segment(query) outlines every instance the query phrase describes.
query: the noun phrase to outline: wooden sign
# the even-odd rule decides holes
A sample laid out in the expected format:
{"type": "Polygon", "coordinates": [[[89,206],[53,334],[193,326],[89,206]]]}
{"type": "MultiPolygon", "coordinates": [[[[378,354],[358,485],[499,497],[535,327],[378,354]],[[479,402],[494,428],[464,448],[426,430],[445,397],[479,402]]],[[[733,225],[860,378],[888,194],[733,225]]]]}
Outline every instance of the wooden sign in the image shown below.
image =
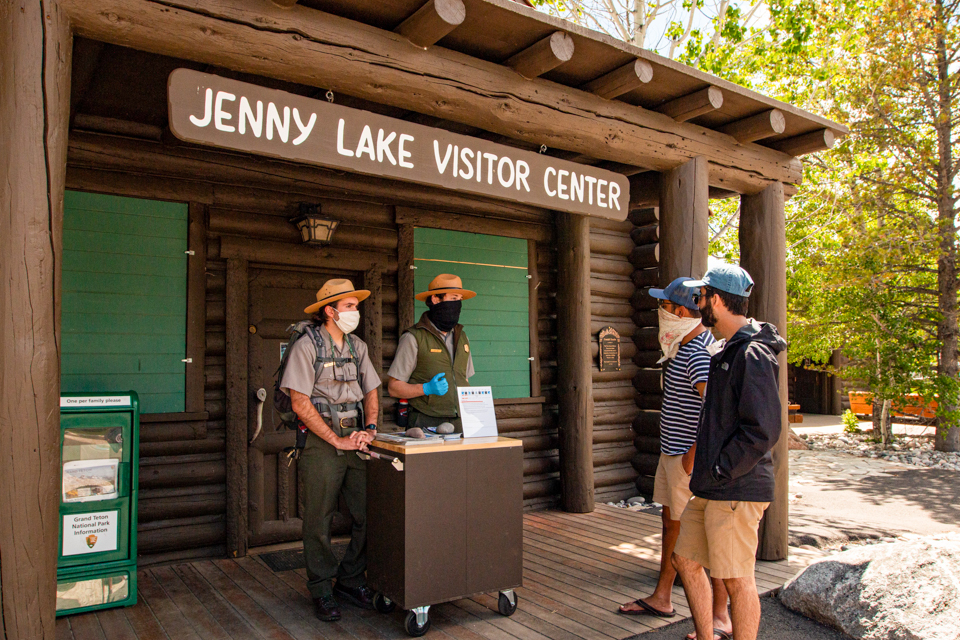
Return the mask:
{"type": "Polygon", "coordinates": [[[171,130],[180,140],[428,185],[601,218],[624,220],[628,212],[629,184],[626,176],[597,168],[368,112],[188,69],[176,69],[168,79],[169,124],[171,130]]]}
{"type": "Polygon", "coordinates": [[[620,371],[621,367],[620,358],[620,334],[612,327],[603,327],[598,334],[599,350],[599,369],[601,372],[610,371],[620,371]]]}

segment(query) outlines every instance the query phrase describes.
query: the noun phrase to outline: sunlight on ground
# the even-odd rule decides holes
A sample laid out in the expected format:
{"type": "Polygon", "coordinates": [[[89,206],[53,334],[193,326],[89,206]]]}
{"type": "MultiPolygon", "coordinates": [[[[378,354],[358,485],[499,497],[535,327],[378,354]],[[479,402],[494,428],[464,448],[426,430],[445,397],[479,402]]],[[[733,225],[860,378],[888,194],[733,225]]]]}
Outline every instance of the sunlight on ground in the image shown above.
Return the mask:
{"type": "Polygon", "coordinates": [[[656,535],[646,536],[634,542],[624,542],[609,548],[610,550],[637,558],[646,559],[650,559],[659,561],[659,554],[661,535],[656,535]]]}

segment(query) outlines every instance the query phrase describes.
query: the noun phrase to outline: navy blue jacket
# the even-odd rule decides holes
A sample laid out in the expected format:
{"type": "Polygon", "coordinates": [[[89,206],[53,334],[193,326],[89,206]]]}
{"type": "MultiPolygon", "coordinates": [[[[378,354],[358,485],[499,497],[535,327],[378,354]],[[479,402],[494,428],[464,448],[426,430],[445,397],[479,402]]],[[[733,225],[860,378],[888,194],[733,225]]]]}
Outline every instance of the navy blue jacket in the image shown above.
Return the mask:
{"type": "Polygon", "coordinates": [[[778,334],[774,325],[752,321],[741,329],[712,357],[704,402],[700,418],[694,467],[689,488],[695,496],[711,500],[770,502],[774,497],[774,477],[771,451],[780,438],[782,426],[781,407],[778,382],[779,366],[777,355],[788,346],[778,334]]]}

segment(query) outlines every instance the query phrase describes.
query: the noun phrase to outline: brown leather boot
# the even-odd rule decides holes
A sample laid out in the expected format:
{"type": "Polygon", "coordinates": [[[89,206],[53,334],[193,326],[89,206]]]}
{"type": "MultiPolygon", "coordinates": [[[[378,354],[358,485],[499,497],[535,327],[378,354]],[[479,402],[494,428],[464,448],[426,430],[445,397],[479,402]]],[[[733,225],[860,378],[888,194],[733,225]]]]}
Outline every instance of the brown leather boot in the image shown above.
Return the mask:
{"type": "Polygon", "coordinates": [[[315,609],[315,613],[318,618],[323,621],[336,621],[341,619],[341,612],[338,604],[332,595],[327,595],[314,599],[315,609]]]}

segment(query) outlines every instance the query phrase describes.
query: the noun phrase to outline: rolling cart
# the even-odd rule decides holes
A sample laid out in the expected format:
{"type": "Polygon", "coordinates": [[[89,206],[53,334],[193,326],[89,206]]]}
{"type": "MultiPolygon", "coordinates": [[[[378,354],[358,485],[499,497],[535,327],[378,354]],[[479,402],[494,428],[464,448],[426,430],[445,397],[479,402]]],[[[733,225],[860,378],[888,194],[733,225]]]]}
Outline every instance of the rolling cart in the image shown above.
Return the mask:
{"type": "Polygon", "coordinates": [[[513,615],[518,599],[513,589],[522,583],[522,441],[495,436],[427,444],[405,445],[376,441],[370,446],[377,459],[368,464],[367,503],[368,585],[376,591],[375,607],[384,614],[399,606],[406,611],[405,628],[409,636],[420,637],[430,628],[429,609],[434,605],[484,593],[499,592],[498,609],[503,616],[513,615]]]}

